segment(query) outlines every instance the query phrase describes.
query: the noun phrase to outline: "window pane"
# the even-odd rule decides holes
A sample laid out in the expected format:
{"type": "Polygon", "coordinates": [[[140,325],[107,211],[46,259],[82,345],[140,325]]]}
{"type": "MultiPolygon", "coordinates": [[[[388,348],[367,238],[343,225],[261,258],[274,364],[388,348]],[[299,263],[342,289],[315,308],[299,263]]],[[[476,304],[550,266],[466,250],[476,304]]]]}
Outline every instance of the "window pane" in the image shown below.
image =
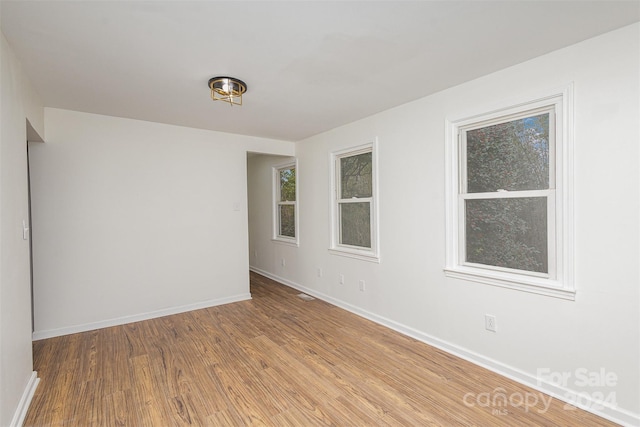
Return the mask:
{"type": "Polygon", "coordinates": [[[296,177],[295,168],[290,168],[288,169],[283,169],[279,171],[280,179],[280,201],[296,201],[296,177]]]}
{"type": "Polygon", "coordinates": [[[346,157],[340,158],[341,199],[357,197],[358,198],[372,197],[372,152],[346,157]]]}
{"type": "Polygon", "coordinates": [[[279,205],[279,215],[280,219],[279,226],[279,235],[284,236],[291,237],[295,237],[295,205],[279,205]]]}
{"type": "Polygon", "coordinates": [[[547,199],[543,197],[523,198],[466,200],[466,262],[544,273],[548,273],[547,248],[547,199]]]}
{"type": "Polygon", "coordinates": [[[368,248],[371,248],[370,209],[370,202],[363,203],[344,203],[340,204],[340,243],[343,244],[368,248]]]}
{"type": "Polygon", "coordinates": [[[482,192],[494,192],[501,189],[511,191],[549,189],[549,113],[525,118],[472,130],[466,131],[467,169],[467,192],[471,193],[482,192]]]}

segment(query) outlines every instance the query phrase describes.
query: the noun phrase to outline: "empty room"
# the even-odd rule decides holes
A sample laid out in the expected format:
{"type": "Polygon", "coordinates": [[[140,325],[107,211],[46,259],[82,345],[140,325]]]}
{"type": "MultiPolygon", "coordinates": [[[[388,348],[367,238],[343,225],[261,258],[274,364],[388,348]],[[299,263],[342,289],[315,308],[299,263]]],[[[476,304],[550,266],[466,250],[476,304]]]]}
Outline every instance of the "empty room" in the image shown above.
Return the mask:
{"type": "Polygon", "coordinates": [[[0,0],[0,426],[523,426],[640,426],[640,1],[52,1],[0,0]]]}

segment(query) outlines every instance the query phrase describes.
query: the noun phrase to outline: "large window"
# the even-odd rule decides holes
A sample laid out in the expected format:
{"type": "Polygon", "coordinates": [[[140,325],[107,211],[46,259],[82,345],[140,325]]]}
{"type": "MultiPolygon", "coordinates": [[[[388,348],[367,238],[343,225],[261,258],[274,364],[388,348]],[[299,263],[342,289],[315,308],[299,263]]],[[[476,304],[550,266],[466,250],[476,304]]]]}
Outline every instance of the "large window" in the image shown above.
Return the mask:
{"type": "Polygon", "coordinates": [[[447,273],[451,276],[563,297],[572,298],[574,293],[568,266],[568,184],[567,174],[569,154],[568,121],[566,93],[494,112],[449,123],[450,137],[448,227],[447,273]]]}
{"type": "Polygon", "coordinates": [[[332,158],[333,175],[332,186],[332,239],[331,250],[337,253],[369,260],[378,260],[376,198],[377,188],[374,143],[363,146],[333,153],[332,158]]]}
{"type": "Polygon", "coordinates": [[[274,181],[274,240],[294,244],[298,244],[297,221],[297,196],[296,173],[296,164],[295,162],[277,167],[273,169],[274,181]]]}

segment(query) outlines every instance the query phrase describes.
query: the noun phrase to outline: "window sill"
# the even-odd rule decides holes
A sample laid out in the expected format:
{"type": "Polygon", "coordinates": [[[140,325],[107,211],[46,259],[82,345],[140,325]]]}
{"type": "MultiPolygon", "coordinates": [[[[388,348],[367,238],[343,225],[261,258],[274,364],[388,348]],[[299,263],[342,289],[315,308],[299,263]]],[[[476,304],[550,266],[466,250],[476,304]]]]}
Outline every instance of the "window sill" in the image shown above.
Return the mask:
{"type": "Polygon", "coordinates": [[[448,277],[460,279],[501,287],[532,293],[552,297],[569,300],[575,300],[576,289],[569,289],[561,286],[559,282],[551,280],[506,273],[483,271],[476,269],[465,267],[448,267],[443,270],[448,277]]]}
{"type": "Polygon", "coordinates": [[[299,241],[295,239],[274,238],[273,238],[270,240],[275,243],[282,244],[295,247],[299,247],[299,241]]]}
{"type": "Polygon", "coordinates": [[[380,263],[380,256],[371,252],[352,250],[340,248],[330,248],[329,251],[330,254],[352,258],[375,263],[380,263]]]}

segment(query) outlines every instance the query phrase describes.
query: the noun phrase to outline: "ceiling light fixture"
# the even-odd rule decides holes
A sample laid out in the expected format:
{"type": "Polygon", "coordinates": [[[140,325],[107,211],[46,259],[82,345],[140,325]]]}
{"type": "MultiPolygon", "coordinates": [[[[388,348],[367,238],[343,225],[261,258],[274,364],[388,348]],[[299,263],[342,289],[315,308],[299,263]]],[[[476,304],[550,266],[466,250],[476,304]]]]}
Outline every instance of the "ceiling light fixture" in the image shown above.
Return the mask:
{"type": "Polygon", "coordinates": [[[231,106],[236,105],[242,105],[242,96],[247,90],[247,85],[242,81],[232,77],[221,76],[217,77],[214,77],[209,80],[208,85],[211,91],[211,100],[228,102],[231,106]]]}

